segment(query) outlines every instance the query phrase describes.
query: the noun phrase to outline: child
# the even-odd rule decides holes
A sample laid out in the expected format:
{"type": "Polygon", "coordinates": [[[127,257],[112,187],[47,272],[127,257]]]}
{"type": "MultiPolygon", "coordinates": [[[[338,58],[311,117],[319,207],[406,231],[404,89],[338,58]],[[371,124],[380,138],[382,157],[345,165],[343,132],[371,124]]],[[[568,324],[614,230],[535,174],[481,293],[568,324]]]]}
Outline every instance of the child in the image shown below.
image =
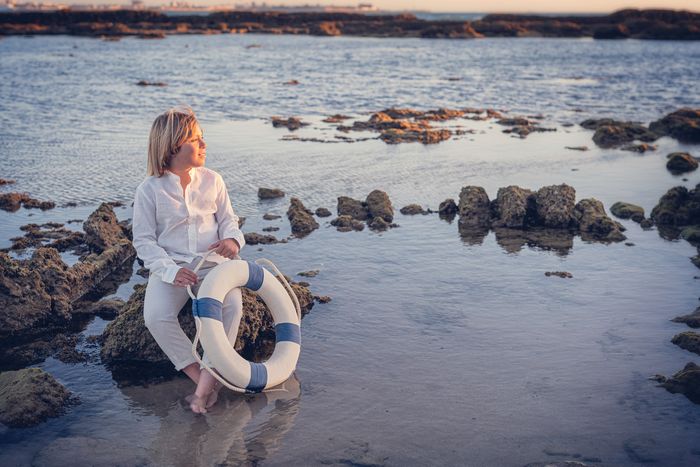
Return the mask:
{"type": "MultiPolygon", "coordinates": [[[[219,174],[205,167],[206,149],[201,128],[191,108],[174,108],[157,117],[151,128],[148,151],[148,176],[138,187],[135,195],[133,215],[133,243],[138,255],[150,272],[144,303],[145,324],[161,348],[178,370],[182,371],[197,384],[195,392],[187,398],[193,413],[204,413],[216,402],[219,386],[214,377],[207,371],[202,371],[191,353],[191,343],[179,325],[177,315],[189,298],[186,288],[189,284],[196,293],[196,286],[215,265],[236,257],[246,241],[239,227],[239,219],[233,212],[225,184],[219,174]],[[196,274],[192,271],[206,252],[212,249],[216,250],[196,274]]],[[[229,291],[223,303],[223,324],[232,346],[235,342],[242,313],[242,298],[240,288],[229,291]]]]}

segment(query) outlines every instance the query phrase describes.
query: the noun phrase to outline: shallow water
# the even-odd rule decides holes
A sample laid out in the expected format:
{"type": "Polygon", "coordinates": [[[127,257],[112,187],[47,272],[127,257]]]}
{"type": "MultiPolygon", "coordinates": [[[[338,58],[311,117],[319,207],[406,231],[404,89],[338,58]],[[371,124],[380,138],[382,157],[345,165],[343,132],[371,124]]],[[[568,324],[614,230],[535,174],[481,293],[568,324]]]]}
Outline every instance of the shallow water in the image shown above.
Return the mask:
{"type": "MultiPolygon", "coordinates": [[[[674,373],[697,356],[670,344],[671,337],[687,328],[668,320],[694,310],[698,297],[697,269],[688,260],[696,251],[685,242],[667,241],[624,220],[631,245],[588,243],[577,237],[565,252],[525,246],[519,251],[503,248],[492,231],[479,245],[462,241],[455,225],[431,216],[395,216],[401,227],[384,233],[336,231],[325,223],[306,239],[242,251],[247,259],[269,257],[287,274],[318,268],[321,274],[309,280],[314,293],[332,295],[332,303],[316,306],[303,322],[303,350],[296,376],[283,391],[244,397],[231,395],[207,417],[191,416],[180,401],[192,389],[184,379],[146,387],[119,388],[99,362],[68,365],[52,359],[40,364],[83,400],[64,415],[29,430],[0,430],[0,465],[68,465],[78,456],[98,464],[219,465],[224,464],[513,465],[569,459],[597,465],[697,465],[700,461],[700,407],[656,387],[648,376],[674,373]],[[546,278],[544,271],[569,270],[574,279],[546,278]]],[[[224,175],[237,213],[247,217],[244,230],[260,232],[265,225],[279,226],[278,238],[290,234],[287,220],[262,221],[265,211],[284,215],[289,199],[259,202],[256,195],[258,186],[278,186],[313,209],[321,205],[334,210],[337,195],[363,198],[375,187],[387,191],[396,209],[413,201],[432,208],[467,184],[483,186],[492,198],[499,187],[514,184],[532,188],[565,182],[577,188],[578,198],[597,197],[607,206],[620,199],[642,205],[648,213],[668,187],[700,183],[697,172],[684,181],[664,170],[667,152],[698,149],[662,138],[658,151],[643,155],[595,148],[589,131],[560,125],[602,115],[649,121],[681,105],[700,106],[700,97],[691,91],[699,76],[700,44],[577,40],[527,40],[439,41],[253,36],[182,36],[154,42],[128,39],[115,44],[72,37],[0,40],[0,150],[7,167],[3,177],[18,180],[9,190],[26,190],[38,198],[81,203],[77,208],[0,213],[0,247],[7,247],[23,223],[84,218],[103,200],[129,201],[143,175],[147,129],[155,113],[178,101],[190,102],[200,111],[209,149],[207,165],[224,175]],[[341,145],[281,140],[287,129],[273,129],[264,117],[296,114],[313,123],[298,135],[332,138],[335,132],[320,118],[338,112],[356,115],[393,105],[426,108],[472,106],[506,107],[516,114],[543,114],[555,133],[535,133],[523,141],[501,133],[502,127],[488,122],[454,121],[476,132],[434,146],[385,144],[376,140],[341,145]],[[167,88],[138,88],[132,84],[139,79],[168,81],[167,88]],[[588,152],[564,150],[564,146],[589,145],[588,152]],[[300,87],[280,84],[298,78],[300,87]]],[[[82,334],[100,334],[106,323],[97,317],[82,334]]],[[[115,294],[127,299],[139,275],[115,294]]],[[[121,219],[130,217],[129,206],[116,210],[121,219]]]]}

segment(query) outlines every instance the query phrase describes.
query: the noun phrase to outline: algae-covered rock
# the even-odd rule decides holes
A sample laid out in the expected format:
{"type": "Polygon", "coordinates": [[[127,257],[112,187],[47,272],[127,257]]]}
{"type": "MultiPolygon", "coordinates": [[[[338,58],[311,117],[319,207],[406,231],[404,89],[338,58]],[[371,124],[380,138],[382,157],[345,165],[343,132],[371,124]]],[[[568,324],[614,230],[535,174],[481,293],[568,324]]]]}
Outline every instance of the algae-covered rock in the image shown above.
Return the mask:
{"type": "Polygon", "coordinates": [[[268,188],[260,187],[258,190],[258,199],[272,199],[281,198],[285,196],[285,192],[283,190],[275,188],[268,188]]]}
{"type": "Polygon", "coordinates": [[[535,222],[537,211],[534,193],[530,190],[521,188],[517,186],[507,186],[509,187],[499,188],[496,199],[492,203],[492,209],[494,217],[492,227],[496,228],[500,227],[511,228],[523,228],[535,222]]]}
{"type": "Polygon", "coordinates": [[[367,197],[365,202],[367,207],[370,218],[376,218],[378,217],[389,223],[393,222],[393,217],[394,213],[392,204],[387,193],[380,190],[373,190],[367,197]]]}
{"type": "Polygon", "coordinates": [[[644,209],[641,207],[630,203],[622,202],[615,202],[610,208],[611,213],[617,217],[623,219],[630,219],[636,222],[641,222],[645,217],[644,209]]]}
{"type": "Polygon", "coordinates": [[[337,198],[337,208],[338,216],[349,216],[357,220],[362,221],[369,219],[369,211],[366,203],[346,196],[341,196],[337,198]]]}
{"type": "Polygon", "coordinates": [[[690,328],[700,328],[700,305],[692,313],[674,318],[671,321],[679,323],[683,323],[687,324],[690,328]]]}
{"type": "Polygon", "coordinates": [[[487,194],[484,188],[476,186],[466,186],[461,189],[459,200],[459,226],[460,230],[488,230],[490,227],[491,216],[490,209],[490,202],[487,194]]]}
{"type": "Polygon", "coordinates": [[[700,334],[692,331],[686,331],[676,335],[672,339],[672,343],[688,351],[693,352],[700,355],[700,334]]]}
{"type": "Polygon", "coordinates": [[[696,170],[698,167],[698,160],[686,152],[675,152],[667,155],[667,162],[666,166],[669,171],[676,174],[688,172],[696,170]]]}
{"type": "Polygon", "coordinates": [[[692,191],[682,186],[678,186],[670,189],[660,198],[658,203],[653,209],[650,216],[657,225],[666,226],[680,227],[692,225],[700,225],[700,183],[692,191]]]}
{"type": "Polygon", "coordinates": [[[621,232],[622,226],[608,217],[601,202],[594,198],[580,200],[576,205],[574,211],[574,217],[578,225],[581,235],[584,240],[591,239],[598,241],[605,241],[616,242],[625,240],[626,236],[621,232]]]}
{"type": "Polygon", "coordinates": [[[401,214],[406,215],[410,215],[429,214],[429,211],[424,210],[419,204],[410,204],[405,206],[400,209],[401,214]]]}
{"type": "Polygon", "coordinates": [[[614,148],[636,140],[647,142],[655,141],[659,135],[640,124],[632,122],[613,122],[610,124],[598,126],[593,136],[593,140],[600,148],[614,148]]]}
{"type": "Polygon", "coordinates": [[[336,227],[339,232],[348,232],[352,230],[358,231],[362,231],[365,227],[365,223],[358,220],[348,215],[340,215],[335,219],[330,222],[330,224],[336,227]]]}
{"type": "Polygon", "coordinates": [[[452,220],[456,215],[458,211],[458,207],[453,198],[448,198],[439,204],[438,211],[440,217],[444,219],[452,220]]]}
{"type": "Polygon", "coordinates": [[[700,109],[682,108],[665,116],[665,117],[650,124],[650,129],[658,134],[672,137],[684,143],[700,143],[700,109]]]}
{"type": "Polygon", "coordinates": [[[287,216],[290,222],[292,233],[298,237],[304,237],[320,226],[313,217],[313,213],[309,210],[305,208],[302,202],[298,198],[292,197],[290,201],[290,206],[287,212],[287,216]]]}
{"type": "Polygon", "coordinates": [[[542,227],[549,228],[567,228],[571,226],[573,218],[573,212],[576,204],[575,200],[576,196],[576,192],[574,188],[565,184],[541,187],[536,193],[535,198],[538,222],[542,227]]]}
{"type": "Polygon", "coordinates": [[[29,368],[16,371],[9,371],[0,373],[0,422],[10,427],[28,427],[36,425],[51,417],[60,415],[70,400],[71,393],[50,375],[39,368],[29,368]]]}
{"type": "Polygon", "coordinates": [[[700,366],[690,361],[683,369],[675,374],[671,377],[662,382],[661,386],[663,387],[672,393],[682,393],[691,401],[696,404],[700,404],[700,366]]]}

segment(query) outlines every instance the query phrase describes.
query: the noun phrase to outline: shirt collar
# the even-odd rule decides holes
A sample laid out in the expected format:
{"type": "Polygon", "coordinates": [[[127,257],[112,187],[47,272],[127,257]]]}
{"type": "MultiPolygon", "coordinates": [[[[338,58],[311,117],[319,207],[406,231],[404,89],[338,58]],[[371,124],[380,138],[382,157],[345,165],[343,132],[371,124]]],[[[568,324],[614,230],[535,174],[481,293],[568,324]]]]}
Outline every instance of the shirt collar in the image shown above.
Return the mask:
{"type": "MultiPolygon", "coordinates": [[[[176,174],[166,169],[165,172],[166,175],[178,181],[180,180],[180,177],[176,174]]],[[[191,167],[188,171],[188,176],[189,174],[191,180],[193,179],[195,172],[196,172],[194,167],[191,167]]]]}

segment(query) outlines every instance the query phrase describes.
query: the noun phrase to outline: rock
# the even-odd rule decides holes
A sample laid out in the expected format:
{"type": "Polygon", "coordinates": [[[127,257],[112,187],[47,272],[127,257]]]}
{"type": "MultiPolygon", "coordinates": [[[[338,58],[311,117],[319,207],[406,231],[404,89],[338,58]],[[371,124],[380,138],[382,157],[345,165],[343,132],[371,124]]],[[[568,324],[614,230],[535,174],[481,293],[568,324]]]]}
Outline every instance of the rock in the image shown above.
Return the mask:
{"type": "Polygon", "coordinates": [[[278,227],[274,227],[270,226],[272,227],[266,227],[261,230],[264,232],[273,232],[278,231],[281,229],[278,227]]]}
{"type": "Polygon", "coordinates": [[[624,146],[619,149],[625,151],[634,152],[642,154],[648,151],[655,151],[657,148],[657,146],[646,143],[642,143],[638,144],[629,144],[624,146]]]}
{"type": "Polygon", "coordinates": [[[700,355],[700,334],[691,331],[687,331],[678,334],[672,338],[672,343],[688,351],[693,352],[700,355]]]}
{"type": "Polygon", "coordinates": [[[587,151],[590,149],[586,146],[566,146],[565,149],[573,150],[578,151],[587,151]]]}
{"type": "Polygon", "coordinates": [[[103,202],[88,218],[83,224],[83,228],[85,232],[85,241],[92,251],[100,253],[111,246],[124,241],[129,241],[129,237],[120,223],[119,223],[111,205],[103,202]]]}
{"type": "Polygon", "coordinates": [[[350,117],[345,115],[339,114],[335,114],[333,115],[328,117],[322,120],[323,122],[328,123],[341,123],[345,120],[352,118],[350,117]]]}
{"type": "Polygon", "coordinates": [[[394,211],[389,197],[386,192],[379,190],[373,190],[367,197],[365,202],[370,218],[375,218],[379,217],[388,223],[392,223],[394,211]]]}
{"type": "Polygon", "coordinates": [[[435,144],[450,139],[452,132],[447,129],[433,129],[412,127],[408,129],[391,129],[383,130],[380,135],[381,140],[388,144],[395,144],[415,142],[419,142],[423,144],[435,144]]]}
{"type": "Polygon", "coordinates": [[[422,207],[420,205],[416,204],[410,204],[405,206],[400,209],[401,214],[406,215],[410,215],[427,214],[430,212],[428,211],[424,211],[422,207]]]}
{"type": "Polygon", "coordinates": [[[608,217],[602,203],[595,199],[592,198],[579,201],[576,205],[574,211],[574,218],[578,224],[581,235],[584,240],[593,239],[591,240],[602,241],[617,242],[626,240],[626,236],[622,234],[622,226],[608,217]]]}
{"type": "Polygon", "coordinates": [[[332,300],[330,296],[314,296],[314,299],[320,303],[324,304],[328,303],[332,300]]]}
{"type": "Polygon", "coordinates": [[[364,222],[362,222],[348,215],[340,215],[329,223],[334,226],[341,232],[347,232],[352,230],[359,231],[364,230],[365,226],[364,222]]]}
{"type": "Polygon", "coordinates": [[[370,229],[377,231],[383,231],[387,230],[394,225],[386,221],[384,218],[377,216],[372,219],[368,224],[370,229]]]}
{"type": "Polygon", "coordinates": [[[253,232],[246,232],[244,235],[246,244],[250,245],[265,244],[275,244],[280,242],[275,236],[271,235],[263,235],[253,232]]]}
{"type": "Polygon", "coordinates": [[[493,201],[491,206],[494,217],[491,227],[524,228],[536,222],[537,210],[535,197],[532,191],[515,186],[510,186],[498,189],[497,198],[493,201]]]}
{"type": "Polygon", "coordinates": [[[675,152],[667,155],[668,162],[667,160],[666,168],[673,173],[681,173],[693,171],[698,168],[698,160],[688,153],[680,152],[675,152]]]}
{"type": "Polygon", "coordinates": [[[696,404],[700,404],[700,366],[690,361],[682,370],[678,372],[660,385],[672,393],[682,393],[691,401],[696,404]]]}
{"type": "Polygon", "coordinates": [[[548,271],[543,274],[548,277],[554,276],[562,278],[573,278],[573,276],[570,272],[562,271],[548,271]]]}
{"type": "Polygon", "coordinates": [[[64,386],[59,383],[49,374],[38,368],[30,368],[21,370],[0,373],[0,423],[13,428],[35,426],[49,418],[56,417],[62,413],[70,402],[71,394],[64,386]]]}
{"type": "Polygon", "coordinates": [[[460,193],[458,210],[459,212],[459,226],[460,230],[488,230],[490,226],[490,202],[488,196],[482,187],[472,186],[464,186],[460,193]]]}
{"type": "Polygon", "coordinates": [[[294,131],[304,126],[308,126],[309,124],[301,121],[301,119],[294,117],[284,118],[273,116],[272,121],[273,127],[286,127],[289,131],[294,131]]]}
{"type": "Polygon", "coordinates": [[[280,219],[281,217],[280,215],[270,214],[272,213],[267,213],[262,216],[264,220],[273,220],[280,219]]]}
{"type": "Polygon", "coordinates": [[[103,299],[93,304],[86,309],[87,314],[100,316],[101,318],[109,320],[113,319],[119,314],[126,304],[123,299],[116,299],[103,299]]]}
{"type": "Polygon", "coordinates": [[[680,237],[684,239],[690,243],[694,245],[700,245],[700,225],[696,225],[694,226],[688,226],[683,228],[680,232],[680,237]]]}
{"type": "Polygon", "coordinates": [[[339,217],[348,216],[360,221],[364,221],[370,218],[367,203],[344,196],[337,197],[337,211],[339,217]]]}
{"type": "Polygon", "coordinates": [[[600,119],[596,120],[587,120],[581,123],[582,127],[595,130],[593,140],[599,147],[606,148],[611,148],[620,146],[638,140],[644,142],[652,142],[660,137],[656,133],[638,123],[617,121],[609,119],[600,119]]]}
{"type": "Polygon", "coordinates": [[[136,83],[139,86],[148,86],[163,87],[167,86],[167,84],[163,82],[151,81],[141,80],[136,83]]]}
{"type": "Polygon", "coordinates": [[[305,277],[316,277],[320,271],[318,270],[309,270],[311,271],[306,271],[297,273],[297,275],[305,277]]]}
{"type": "Polygon", "coordinates": [[[530,126],[534,123],[522,117],[516,117],[512,118],[503,118],[499,119],[496,123],[507,126],[530,126]]]}
{"type": "Polygon", "coordinates": [[[16,183],[15,180],[5,179],[0,178],[0,186],[3,186],[8,184],[12,184],[16,183]]]}
{"type": "Polygon", "coordinates": [[[695,189],[688,191],[684,186],[678,186],[670,189],[660,198],[658,203],[653,209],[650,216],[655,223],[660,226],[670,226],[679,228],[690,225],[700,225],[700,183],[695,189]]]}
{"type": "Polygon", "coordinates": [[[454,200],[455,199],[447,199],[440,203],[438,210],[439,216],[446,219],[452,220],[458,212],[458,207],[454,200]]]}
{"type": "Polygon", "coordinates": [[[683,108],[665,116],[661,119],[650,124],[650,129],[658,134],[672,137],[683,143],[700,143],[700,109],[683,108]]]}
{"type": "Polygon", "coordinates": [[[287,212],[287,217],[290,221],[292,233],[297,237],[301,238],[309,234],[314,230],[318,228],[319,224],[315,220],[312,215],[311,211],[305,208],[302,202],[298,198],[292,197],[290,201],[290,206],[287,212]]]}
{"type": "Polygon", "coordinates": [[[262,187],[258,189],[258,195],[259,199],[271,199],[280,198],[285,196],[285,192],[280,189],[274,188],[262,188],[262,187]]]}
{"type": "Polygon", "coordinates": [[[641,207],[630,203],[622,202],[616,202],[611,206],[610,210],[612,214],[619,218],[624,219],[631,219],[636,222],[642,222],[644,219],[644,209],[641,207]]]}
{"type": "Polygon", "coordinates": [[[538,190],[535,196],[536,209],[539,224],[547,228],[567,228],[571,226],[575,204],[576,193],[574,188],[565,184],[542,187],[538,190]]]}
{"type": "Polygon", "coordinates": [[[644,229],[647,230],[652,228],[654,224],[653,220],[648,218],[646,219],[645,219],[640,222],[640,226],[644,229]]]}
{"type": "Polygon", "coordinates": [[[318,207],[315,212],[316,216],[321,217],[330,217],[332,214],[328,209],[323,207],[318,207]]]}
{"type": "Polygon", "coordinates": [[[687,324],[690,328],[700,328],[700,305],[692,313],[674,318],[671,321],[679,323],[683,323],[687,324]]]}
{"type": "Polygon", "coordinates": [[[51,209],[55,207],[55,203],[50,201],[40,201],[30,197],[27,193],[21,193],[12,192],[10,193],[6,193],[0,194],[0,209],[11,212],[17,211],[22,206],[26,208],[37,208],[43,210],[51,209]]]}
{"type": "MultiPolygon", "coordinates": [[[[143,307],[146,285],[137,285],[127,303],[118,317],[108,325],[102,335],[101,359],[112,370],[118,379],[126,375],[143,380],[150,371],[162,375],[174,375],[174,368],[157,344],[145,326],[143,315],[143,307]]],[[[243,314],[235,347],[237,351],[248,358],[265,339],[274,338],[274,328],[269,311],[262,301],[252,292],[243,287],[243,314]]],[[[313,306],[313,296],[308,288],[289,282],[298,298],[303,316],[309,312],[313,306]]],[[[191,339],[194,335],[195,327],[191,309],[191,300],[179,312],[178,319],[183,330],[191,339]]]]}

